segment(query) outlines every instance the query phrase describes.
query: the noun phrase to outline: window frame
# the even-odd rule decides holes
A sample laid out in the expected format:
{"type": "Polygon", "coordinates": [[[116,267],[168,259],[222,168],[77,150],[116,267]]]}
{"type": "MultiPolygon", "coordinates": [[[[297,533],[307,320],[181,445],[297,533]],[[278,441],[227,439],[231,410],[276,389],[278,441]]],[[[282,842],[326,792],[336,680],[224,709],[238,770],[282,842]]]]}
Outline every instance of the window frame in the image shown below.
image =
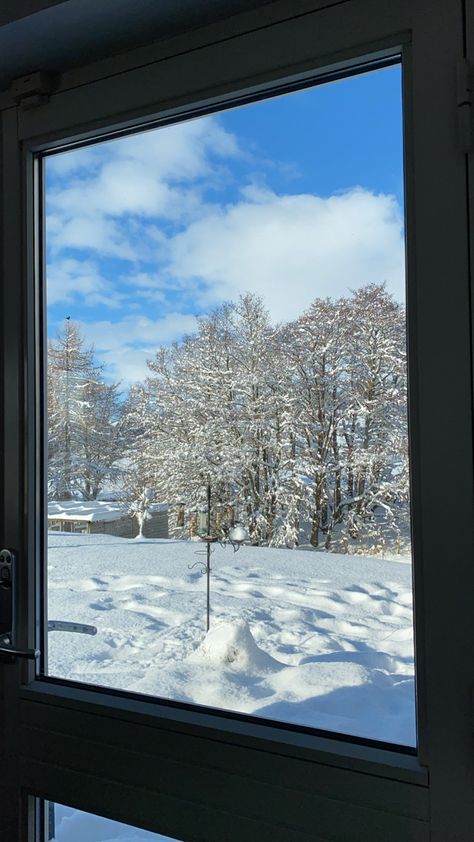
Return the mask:
{"type": "MultiPolygon", "coordinates": [[[[471,391],[469,265],[466,175],[469,162],[456,146],[454,66],[464,53],[462,5],[433,0],[319,2],[304,0],[297,15],[290,2],[278,2],[214,26],[67,73],[58,78],[48,103],[27,110],[2,97],[3,189],[4,342],[7,353],[3,387],[5,488],[3,512],[4,545],[19,549],[18,640],[23,646],[38,641],[40,611],[46,602],[37,577],[47,540],[39,509],[43,486],[38,456],[45,439],[35,395],[44,375],[36,347],[42,326],[38,317],[43,305],[36,281],[44,259],[34,217],[42,219],[35,187],[39,152],[153,120],[168,121],[222,106],[226,101],[331,72],[344,72],[357,59],[402,54],[405,126],[410,420],[415,570],[414,574],[419,747],[417,757],[333,735],[314,735],[119,693],[39,678],[31,664],[0,667],[9,727],[4,742],[15,793],[24,793],[14,814],[23,821],[22,842],[27,842],[25,813],[32,811],[31,793],[186,840],[299,839],[427,839],[458,840],[473,826],[474,812],[469,801],[472,766],[469,647],[474,623],[468,612],[474,578],[469,562],[474,547],[470,517],[474,500],[472,476],[472,412],[471,391]],[[435,493],[436,455],[445,453],[454,433],[460,450],[444,470],[459,490],[459,532],[454,539],[452,566],[464,584],[453,585],[442,566],[443,557],[431,534],[442,509],[435,493]],[[436,340],[443,327],[448,336],[448,361],[459,366],[446,387],[446,406],[440,406],[427,372],[435,373],[441,359],[436,340]],[[442,298],[441,280],[447,268],[454,273],[447,302],[442,298]],[[427,186],[433,171],[439,176],[439,196],[427,198],[427,186]],[[430,620],[442,611],[449,623],[449,634],[430,620]],[[454,679],[442,682],[442,659],[450,662],[454,679]],[[193,745],[193,760],[182,760],[188,745],[193,745]],[[456,415],[450,412],[450,400],[460,407],[456,415]],[[446,204],[442,221],[435,214],[446,204]],[[90,775],[91,757],[97,771],[90,775]]],[[[449,500],[442,508],[448,519],[455,506],[449,500]]]]}

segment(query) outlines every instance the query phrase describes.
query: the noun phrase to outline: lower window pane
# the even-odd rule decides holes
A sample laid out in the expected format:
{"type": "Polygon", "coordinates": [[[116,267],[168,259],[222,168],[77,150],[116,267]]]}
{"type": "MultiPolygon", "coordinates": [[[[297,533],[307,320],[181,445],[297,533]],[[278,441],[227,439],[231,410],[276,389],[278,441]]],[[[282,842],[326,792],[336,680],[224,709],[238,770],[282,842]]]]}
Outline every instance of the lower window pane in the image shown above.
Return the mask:
{"type": "Polygon", "coordinates": [[[46,842],[180,842],[174,838],[129,826],[115,821],[59,804],[51,802],[45,802],[47,837],[46,842]]]}

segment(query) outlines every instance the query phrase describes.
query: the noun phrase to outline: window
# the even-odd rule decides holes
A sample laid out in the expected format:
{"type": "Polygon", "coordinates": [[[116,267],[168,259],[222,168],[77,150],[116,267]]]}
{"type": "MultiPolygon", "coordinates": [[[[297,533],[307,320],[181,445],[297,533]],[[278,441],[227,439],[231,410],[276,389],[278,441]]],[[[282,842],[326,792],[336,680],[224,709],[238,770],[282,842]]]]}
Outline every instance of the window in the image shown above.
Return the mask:
{"type": "Polygon", "coordinates": [[[70,807],[50,802],[45,805],[45,811],[48,829],[48,836],[51,842],[98,842],[102,840],[109,842],[179,842],[168,837],[135,828],[95,815],[83,812],[70,807]]]}
{"type": "Polygon", "coordinates": [[[416,746],[408,461],[401,67],[391,61],[386,67],[214,114],[44,157],[46,292],[48,319],[48,522],[62,516],[61,533],[48,541],[48,613],[64,622],[48,640],[48,675],[390,742],[416,746]],[[89,624],[90,635],[69,637],[78,622],[89,624]]]}
{"type": "MultiPolygon", "coordinates": [[[[315,840],[315,831],[321,840],[469,839],[472,826],[469,693],[471,685],[472,595],[472,454],[469,275],[467,222],[469,161],[458,145],[454,124],[456,64],[469,50],[470,17],[465,26],[459,6],[440,2],[374,5],[370,0],[322,5],[315,0],[295,15],[294,9],[277,3],[189,35],[60,75],[45,102],[7,101],[2,117],[3,325],[3,473],[2,522],[5,546],[16,550],[16,598],[12,637],[21,657],[1,662],[3,703],[2,770],[10,794],[1,820],[7,834],[31,842],[35,798],[46,799],[181,840],[315,840]],[[415,753],[354,738],[354,734],[297,730],[288,722],[271,722],[167,699],[156,700],[120,689],[86,686],[43,675],[34,663],[34,646],[47,653],[43,615],[47,596],[39,580],[46,554],[46,532],[40,502],[45,494],[43,408],[38,398],[46,393],[41,350],[46,331],[42,318],[43,241],[38,235],[43,213],[35,187],[40,181],[38,160],[70,146],[109,140],[154,123],[163,126],[274,94],[347,75],[372,63],[372,70],[395,55],[401,56],[404,92],[408,339],[418,741],[415,753]],[[449,544],[439,533],[449,528],[449,544]]],[[[78,530],[65,537],[78,542],[89,538],[76,511],[68,517],[78,530]]],[[[88,623],[74,616],[50,616],[56,622],[88,623]]],[[[66,647],[88,637],[68,634],[66,647]]],[[[51,647],[63,632],[50,630],[51,647]]],[[[65,538],[54,531],[53,542],[65,538]]]]}

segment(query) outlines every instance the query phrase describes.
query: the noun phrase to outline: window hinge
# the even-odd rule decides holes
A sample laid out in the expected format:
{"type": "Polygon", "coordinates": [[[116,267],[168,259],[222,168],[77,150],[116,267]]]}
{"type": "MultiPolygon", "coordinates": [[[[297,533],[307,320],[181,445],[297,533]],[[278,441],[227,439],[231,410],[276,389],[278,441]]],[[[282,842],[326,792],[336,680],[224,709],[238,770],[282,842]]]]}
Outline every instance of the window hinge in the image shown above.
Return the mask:
{"type": "Polygon", "coordinates": [[[11,83],[10,91],[15,101],[20,108],[24,110],[40,106],[48,102],[53,85],[53,79],[50,75],[42,71],[38,71],[25,76],[19,77],[11,83]]]}
{"type": "Polygon", "coordinates": [[[464,154],[470,153],[473,149],[472,107],[473,69],[471,63],[467,59],[463,59],[458,62],[457,69],[457,99],[458,121],[458,134],[460,151],[464,154]]]}

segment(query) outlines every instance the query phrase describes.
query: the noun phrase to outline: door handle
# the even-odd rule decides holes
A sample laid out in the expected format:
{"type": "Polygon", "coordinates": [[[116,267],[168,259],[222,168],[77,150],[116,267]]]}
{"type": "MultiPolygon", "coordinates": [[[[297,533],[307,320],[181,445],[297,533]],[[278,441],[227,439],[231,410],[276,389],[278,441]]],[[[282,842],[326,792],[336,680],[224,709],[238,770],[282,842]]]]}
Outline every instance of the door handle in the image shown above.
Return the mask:
{"type": "Polygon", "coordinates": [[[97,635],[97,628],[92,625],[67,621],[49,620],[47,626],[48,632],[59,631],[92,635],[97,635]]]}
{"type": "Polygon", "coordinates": [[[3,548],[0,552],[0,657],[13,661],[17,658],[35,660],[41,655],[38,649],[18,648],[14,645],[16,577],[16,557],[14,551],[3,548]]]}
{"type": "Polygon", "coordinates": [[[40,650],[34,649],[24,649],[16,648],[8,644],[9,638],[0,638],[0,657],[7,657],[15,659],[19,658],[24,659],[37,660],[40,656],[40,650]]]}
{"type": "MultiPolygon", "coordinates": [[[[12,663],[17,659],[37,660],[40,656],[40,649],[18,648],[14,645],[15,614],[16,568],[16,556],[13,550],[3,548],[0,552],[0,659],[5,659],[12,663]]],[[[66,621],[49,620],[47,628],[48,632],[55,631],[71,632],[92,635],[97,634],[97,628],[91,625],[66,621]]]]}

